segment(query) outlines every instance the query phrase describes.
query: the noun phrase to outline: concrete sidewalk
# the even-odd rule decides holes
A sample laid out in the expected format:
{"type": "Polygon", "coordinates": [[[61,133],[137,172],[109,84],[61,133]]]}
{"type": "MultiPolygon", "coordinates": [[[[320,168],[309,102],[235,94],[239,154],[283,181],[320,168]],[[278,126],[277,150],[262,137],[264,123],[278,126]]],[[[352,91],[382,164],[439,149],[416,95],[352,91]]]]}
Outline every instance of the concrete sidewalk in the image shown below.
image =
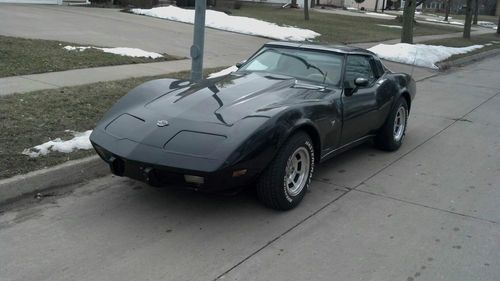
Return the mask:
{"type": "MultiPolygon", "coordinates": [[[[136,64],[113,66],[91,68],[27,75],[16,76],[0,78],[0,96],[3,96],[15,93],[24,93],[32,91],[80,85],[92,83],[125,79],[135,77],[139,77],[161,75],[173,72],[190,70],[191,66],[191,60],[187,59],[184,60],[170,61],[154,63],[136,64]]],[[[233,65],[241,59],[229,56],[222,56],[218,57],[210,57],[204,60],[204,67],[209,68],[233,65]]]]}

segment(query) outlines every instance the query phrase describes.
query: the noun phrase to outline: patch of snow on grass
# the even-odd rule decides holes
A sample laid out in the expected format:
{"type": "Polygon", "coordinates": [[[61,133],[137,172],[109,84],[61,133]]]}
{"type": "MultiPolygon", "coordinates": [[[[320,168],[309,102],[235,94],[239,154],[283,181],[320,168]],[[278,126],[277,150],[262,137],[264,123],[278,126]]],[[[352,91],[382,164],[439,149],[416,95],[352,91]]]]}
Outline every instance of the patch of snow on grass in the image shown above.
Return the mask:
{"type": "Polygon", "coordinates": [[[385,27],[392,28],[402,29],[402,26],[394,25],[377,24],[377,25],[385,27]]]}
{"type": "MultiPolygon", "coordinates": [[[[219,11],[206,10],[206,26],[217,29],[241,33],[266,37],[281,40],[301,41],[310,40],[321,35],[311,30],[287,26],[280,26],[276,24],[248,17],[235,16],[231,16],[219,11]]],[[[160,7],[149,9],[131,9],[132,13],[150,16],[170,20],[193,24],[194,22],[194,10],[180,8],[173,6],[160,7]]]]}
{"type": "Polygon", "coordinates": [[[63,48],[68,51],[84,51],[84,50],[92,48],[93,47],[87,46],[89,47],[78,46],[74,46],[66,45],[68,46],[64,46],[63,48]]]}
{"type": "Polygon", "coordinates": [[[133,57],[149,57],[153,59],[154,59],[162,57],[164,56],[158,53],[145,51],[141,49],[137,48],[119,47],[115,47],[117,48],[98,48],[107,53],[117,54],[117,55],[133,57]]]}
{"type": "Polygon", "coordinates": [[[85,46],[73,46],[67,45],[69,46],[62,47],[66,50],[71,51],[84,51],[88,49],[97,49],[107,53],[117,54],[117,55],[133,57],[148,57],[154,59],[159,58],[164,56],[158,53],[145,51],[141,49],[137,48],[120,47],[112,48],[104,48],[89,46],[83,47],[85,46]]]}
{"type": "Polygon", "coordinates": [[[208,78],[214,78],[227,75],[238,70],[238,67],[234,66],[232,66],[218,72],[212,73],[208,75],[208,78]]]}
{"type": "Polygon", "coordinates": [[[446,21],[437,19],[429,18],[425,18],[426,21],[433,22],[449,24],[454,25],[463,26],[464,24],[463,22],[453,21],[446,21]]]}
{"type": "Polygon", "coordinates": [[[76,150],[88,150],[92,148],[89,137],[93,130],[89,130],[82,133],[77,132],[73,132],[74,138],[64,141],[59,138],[49,141],[31,148],[26,149],[21,153],[33,158],[38,157],[41,155],[45,155],[51,152],[55,152],[70,153],[76,150]]]}
{"type": "Polygon", "coordinates": [[[478,25],[484,27],[493,29],[497,29],[498,27],[496,23],[485,21],[478,21],[478,25]]]}
{"type": "Polygon", "coordinates": [[[367,12],[364,14],[369,15],[373,15],[382,17],[395,18],[397,17],[395,15],[391,15],[383,13],[367,12]]]}
{"type": "Polygon", "coordinates": [[[380,58],[401,63],[402,63],[437,69],[436,63],[457,54],[463,54],[483,47],[483,45],[473,45],[468,47],[458,48],[441,46],[418,44],[414,45],[403,43],[393,44],[395,45],[380,44],[368,49],[377,54],[380,58]]]}

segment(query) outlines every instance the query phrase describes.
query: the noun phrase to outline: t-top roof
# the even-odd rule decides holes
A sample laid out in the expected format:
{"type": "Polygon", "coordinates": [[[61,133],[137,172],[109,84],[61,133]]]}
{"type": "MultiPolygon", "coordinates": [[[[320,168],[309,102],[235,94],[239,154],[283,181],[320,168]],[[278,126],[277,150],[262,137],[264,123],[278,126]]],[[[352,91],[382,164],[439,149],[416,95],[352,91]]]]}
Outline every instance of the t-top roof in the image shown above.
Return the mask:
{"type": "Polygon", "coordinates": [[[292,42],[286,42],[276,41],[274,42],[269,42],[264,45],[267,46],[277,46],[293,48],[298,48],[314,50],[329,51],[341,53],[358,54],[363,54],[376,55],[373,53],[365,49],[357,47],[342,45],[326,45],[310,43],[292,42]]]}

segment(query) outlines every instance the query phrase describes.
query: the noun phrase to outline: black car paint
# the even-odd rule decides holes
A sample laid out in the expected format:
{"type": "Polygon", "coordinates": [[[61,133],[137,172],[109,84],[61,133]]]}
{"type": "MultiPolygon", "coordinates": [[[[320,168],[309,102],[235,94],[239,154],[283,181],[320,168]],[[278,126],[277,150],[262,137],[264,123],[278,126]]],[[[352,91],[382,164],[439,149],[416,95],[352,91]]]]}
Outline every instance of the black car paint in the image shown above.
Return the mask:
{"type": "MultiPolygon", "coordinates": [[[[110,164],[115,173],[158,185],[173,183],[184,184],[182,175],[199,175],[206,179],[205,184],[197,187],[204,190],[218,190],[232,188],[252,181],[273,159],[280,146],[297,130],[305,130],[311,137],[315,146],[315,158],[317,162],[323,161],[373,135],[384,123],[391,109],[400,96],[404,96],[410,103],[415,94],[415,82],[408,74],[395,74],[387,71],[371,85],[357,89],[354,94],[347,96],[346,89],[336,88],[329,85],[316,85],[306,81],[297,81],[291,77],[272,75],[264,73],[234,73],[220,78],[208,79],[196,84],[168,79],[155,80],[145,83],[134,89],[111,108],[97,125],[90,138],[99,155],[110,164]],[[156,124],[158,120],[168,120],[169,126],[160,127],[156,124]],[[233,178],[233,171],[247,170],[246,174],[233,178]],[[120,161],[121,169],[116,168],[116,161],[120,161]]],[[[290,43],[271,43],[265,45],[292,48],[305,48],[326,52],[332,52],[344,54],[364,54],[378,60],[373,54],[365,50],[347,47],[336,48],[290,43]]]]}

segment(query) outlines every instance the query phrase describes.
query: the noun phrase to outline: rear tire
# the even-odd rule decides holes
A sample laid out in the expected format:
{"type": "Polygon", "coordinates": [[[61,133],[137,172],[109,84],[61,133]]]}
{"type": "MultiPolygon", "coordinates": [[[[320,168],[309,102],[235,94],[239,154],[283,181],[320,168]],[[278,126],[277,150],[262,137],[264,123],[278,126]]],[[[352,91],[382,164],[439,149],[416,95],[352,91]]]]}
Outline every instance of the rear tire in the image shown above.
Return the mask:
{"type": "Polygon", "coordinates": [[[376,136],[374,141],[377,147],[383,150],[390,151],[394,151],[398,149],[402,144],[406,131],[409,112],[407,102],[405,98],[401,97],[397,102],[395,107],[389,115],[385,123],[376,136]]]}
{"type": "Polygon", "coordinates": [[[259,179],[256,186],[257,194],[261,202],[265,205],[273,209],[280,210],[288,210],[293,208],[301,202],[306,192],[309,187],[314,169],[315,158],[312,140],[305,132],[299,132],[290,137],[280,149],[272,162],[262,174],[259,179]]]}

